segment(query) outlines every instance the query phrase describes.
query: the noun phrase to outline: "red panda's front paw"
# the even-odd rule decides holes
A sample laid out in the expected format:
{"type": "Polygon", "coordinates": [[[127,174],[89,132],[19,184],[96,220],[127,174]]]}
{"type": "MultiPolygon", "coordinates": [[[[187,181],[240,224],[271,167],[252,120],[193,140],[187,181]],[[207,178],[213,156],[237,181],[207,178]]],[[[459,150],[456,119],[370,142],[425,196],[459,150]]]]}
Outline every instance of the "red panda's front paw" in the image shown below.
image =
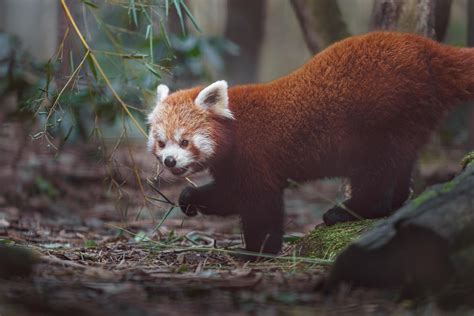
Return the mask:
{"type": "Polygon", "coordinates": [[[191,217],[196,216],[198,213],[198,208],[195,204],[194,198],[196,193],[197,193],[197,189],[196,189],[192,187],[186,187],[181,193],[179,198],[179,202],[178,202],[181,209],[184,214],[191,217]]]}

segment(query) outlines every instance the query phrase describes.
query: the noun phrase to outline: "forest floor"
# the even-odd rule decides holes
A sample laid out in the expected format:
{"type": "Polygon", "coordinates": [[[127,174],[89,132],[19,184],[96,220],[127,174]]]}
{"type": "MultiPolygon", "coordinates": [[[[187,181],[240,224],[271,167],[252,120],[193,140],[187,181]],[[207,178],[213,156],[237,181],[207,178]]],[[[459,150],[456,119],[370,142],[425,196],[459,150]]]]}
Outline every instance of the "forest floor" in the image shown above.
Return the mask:
{"type": "MultiPolygon", "coordinates": [[[[410,314],[440,312],[432,301],[417,302],[400,300],[396,292],[341,288],[338,292],[327,295],[317,289],[330,267],[330,263],[311,258],[300,258],[292,251],[291,242],[321,223],[321,212],[341,197],[340,181],[328,181],[306,184],[286,192],[285,201],[287,210],[285,251],[282,256],[250,263],[237,259],[231,253],[233,248],[242,245],[238,218],[184,217],[178,208],[170,211],[171,205],[152,199],[161,198],[146,182],[146,178],[153,176],[154,163],[143,146],[124,147],[114,153],[113,159],[100,160],[97,146],[79,145],[64,147],[55,155],[41,140],[34,143],[4,129],[0,142],[0,231],[0,244],[19,246],[32,252],[34,264],[30,275],[21,277],[6,276],[0,283],[0,315],[150,315],[159,313],[168,315],[219,314],[323,314],[373,315],[410,314]],[[140,186],[137,175],[143,180],[140,186]]],[[[425,164],[420,170],[421,177],[428,183],[450,177],[458,171],[462,150],[442,154],[444,161],[425,164]]],[[[160,192],[174,202],[185,183],[160,184],[160,192]]],[[[197,183],[206,182],[206,175],[192,179],[197,183]]]]}

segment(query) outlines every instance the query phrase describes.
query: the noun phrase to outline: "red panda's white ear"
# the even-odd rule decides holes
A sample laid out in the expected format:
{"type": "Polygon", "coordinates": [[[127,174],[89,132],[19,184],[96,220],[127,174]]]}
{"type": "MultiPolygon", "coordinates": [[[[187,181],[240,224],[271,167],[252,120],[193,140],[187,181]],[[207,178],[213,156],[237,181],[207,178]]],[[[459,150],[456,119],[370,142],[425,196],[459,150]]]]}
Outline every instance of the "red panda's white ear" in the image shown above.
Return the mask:
{"type": "Polygon", "coordinates": [[[151,113],[148,116],[148,123],[151,124],[156,117],[158,117],[164,106],[162,102],[167,97],[169,93],[169,88],[165,85],[161,84],[157,86],[156,93],[156,99],[155,106],[151,113]]]}
{"type": "Polygon", "coordinates": [[[202,90],[198,95],[195,100],[195,104],[203,109],[208,110],[218,115],[226,118],[233,119],[233,115],[228,106],[228,86],[226,81],[222,80],[213,83],[202,90]]]}
{"type": "Polygon", "coordinates": [[[169,89],[166,85],[162,84],[159,84],[157,88],[157,103],[160,102],[161,102],[167,97],[169,93],[169,89]]]}

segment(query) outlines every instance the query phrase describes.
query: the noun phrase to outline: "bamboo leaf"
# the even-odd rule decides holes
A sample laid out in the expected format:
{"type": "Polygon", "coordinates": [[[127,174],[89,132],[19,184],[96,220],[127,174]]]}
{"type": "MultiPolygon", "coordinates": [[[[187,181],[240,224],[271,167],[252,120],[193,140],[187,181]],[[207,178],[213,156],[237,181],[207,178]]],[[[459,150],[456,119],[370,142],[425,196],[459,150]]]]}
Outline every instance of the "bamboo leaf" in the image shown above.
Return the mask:
{"type": "Polygon", "coordinates": [[[96,81],[98,80],[98,77],[96,68],[93,60],[90,54],[88,54],[87,59],[88,64],[96,81]]]}
{"type": "Polygon", "coordinates": [[[100,7],[97,4],[90,0],[81,0],[81,2],[95,9],[97,9],[100,7]]]}
{"type": "Polygon", "coordinates": [[[161,79],[161,74],[154,69],[153,65],[148,64],[150,63],[145,63],[145,67],[153,74],[158,78],[161,79]]]}
{"type": "Polygon", "coordinates": [[[64,142],[68,142],[67,141],[72,133],[73,129],[73,125],[71,125],[66,135],[63,139],[64,142]]]}
{"type": "Polygon", "coordinates": [[[136,9],[135,0],[129,0],[129,14],[131,14],[134,22],[135,26],[138,26],[138,19],[136,9]]]}
{"type": "Polygon", "coordinates": [[[46,83],[44,91],[47,94],[45,95],[49,95],[49,90],[51,81],[54,75],[54,67],[52,63],[52,62],[51,58],[47,63],[45,68],[46,70],[46,83]]]}
{"type": "Polygon", "coordinates": [[[177,14],[179,18],[181,27],[182,29],[183,35],[187,34],[186,33],[184,23],[184,18],[181,9],[180,0],[173,0],[173,3],[175,7],[177,14]]]}
{"type": "Polygon", "coordinates": [[[154,59],[153,46],[153,41],[152,28],[150,28],[151,32],[150,30],[149,45],[149,49],[150,59],[151,63],[154,63],[154,59]]]}
{"type": "Polygon", "coordinates": [[[171,42],[169,38],[164,24],[162,20],[160,20],[160,27],[161,33],[163,36],[165,40],[165,42],[168,48],[171,49],[171,42]]]}
{"type": "Polygon", "coordinates": [[[71,72],[72,70],[73,72],[75,68],[73,54],[72,49],[69,53],[69,58],[71,72]]]}
{"type": "Polygon", "coordinates": [[[144,59],[148,57],[148,55],[146,54],[136,53],[132,53],[134,54],[125,54],[121,55],[122,58],[127,59],[144,59]]]}
{"type": "Polygon", "coordinates": [[[184,1],[185,0],[181,0],[181,5],[182,5],[186,15],[189,17],[192,23],[196,29],[197,30],[200,32],[202,32],[202,31],[199,27],[196,21],[194,16],[192,14],[189,9],[186,5],[184,1]]]}
{"type": "Polygon", "coordinates": [[[148,39],[151,33],[152,28],[151,24],[149,24],[146,29],[145,39],[148,39]]]}
{"type": "Polygon", "coordinates": [[[171,213],[175,208],[174,206],[171,206],[167,212],[165,214],[161,220],[155,227],[153,230],[153,232],[155,232],[160,228],[171,213]]]}

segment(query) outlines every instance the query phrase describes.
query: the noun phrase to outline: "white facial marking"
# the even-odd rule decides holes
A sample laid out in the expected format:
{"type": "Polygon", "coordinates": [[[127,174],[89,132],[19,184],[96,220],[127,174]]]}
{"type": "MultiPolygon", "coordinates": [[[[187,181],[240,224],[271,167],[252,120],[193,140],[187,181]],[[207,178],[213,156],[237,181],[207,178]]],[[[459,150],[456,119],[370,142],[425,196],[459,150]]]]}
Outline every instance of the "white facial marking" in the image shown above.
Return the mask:
{"type": "Polygon", "coordinates": [[[152,151],[155,143],[159,141],[161,141],[165,142],[166,140],[166,136],[164,130],[160,127],[156,127],[151,129],[149,135],[147,143],[147,147],[149,151],[152,151]]]}
{"type": "Polygon", "coordinates": [[[179,143],[184,132],[184,129],[180,128],[179,128],[175,130],[174,135],[174,140],[179,143]]]}
{"type": "Polygon", "coordinates": [[[192,140],[194,144],[200,151],[207,158],[213,155],[214,153],[214,149],[215,145],[213,139],[212,141],[211,137],[205,134],[201,133],[196,133],[192,138],[192,140]]]}
{"type": "Polygon", "coordinates": [[[150,134],[147,141],[147,148],[150,153],[153,149],[154,143],[155,145],[155,140],[153,136],[151,134],[150,132],[150,134]]]}
{"type": "Polygon", "coordinates": [[[155,132],[158,138],[158,140],[160,140],[164,142],[166,142],[166,134],[164,129],[158,127],[155,132]]]}
{"type": "Polygon", "coordinates": [[[229,102],[228,97],[228,86],[226,81],[222,80],[221,81],[217,81],[202,90],[198,95],[195,100],[195,104],[200,107],[204,109],[212,112],[220,116],[225,117],[230,119],[234,119],[234,117],[228,106],[229,102]]]}
{"type": "Polygon", "coordinates": [[[193,157],[192,153],[188,150],[182,148],[177,144],[169,142],[167,142],[166,147],[161,150],[160,155],[163,161],[169,156],[173,157],[176,161],[176,168],[184,168],[186,167],[193,162],[193,157]]]}

